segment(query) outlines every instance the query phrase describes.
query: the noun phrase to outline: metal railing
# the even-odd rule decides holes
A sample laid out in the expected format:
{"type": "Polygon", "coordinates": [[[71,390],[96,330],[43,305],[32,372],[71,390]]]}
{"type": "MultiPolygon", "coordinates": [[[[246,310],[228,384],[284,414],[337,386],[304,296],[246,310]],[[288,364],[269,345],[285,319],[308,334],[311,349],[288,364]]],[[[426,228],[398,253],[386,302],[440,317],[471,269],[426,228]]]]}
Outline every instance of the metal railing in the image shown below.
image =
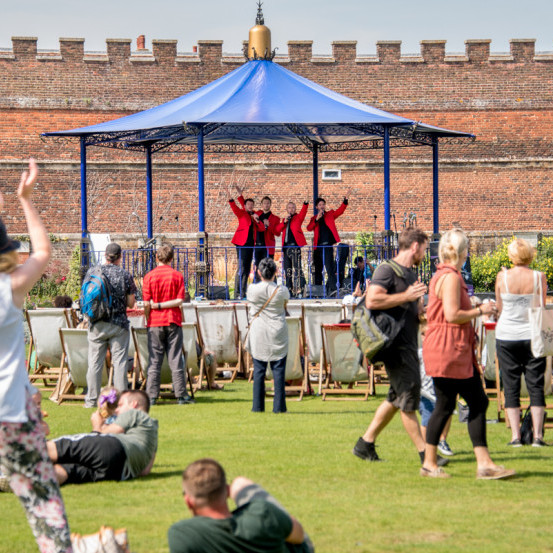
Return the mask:
{"type": "MultiPolygon", "coordinates": [[[[396,248],[391,245],[355,245],[339,244],[334,246],[322,246],[315,250],[310,246],[299,248],[275,248],[274,258],[280,268],[278,277],[282,284],[288,286],[292,297],[313,299],[332,298],[342,298],[355,290],[357,282],[364,288],[365,277],[369,278],[380,263],[396,254],[396,248]],[[358,267],[356,262],[357,258],[362,258],[366,273],[358,267]]],[[[176,247],[172,267],[183,274],[186,285],[191,294],[197,296],[204,290],[208,299],[237,299],[245,297],[247,284],[256,281],[256,259],[260,260],[267,251],[266,247],[244,248],[217,246],[208,246],[206,259],[200,260],[198,247],[176,247]],[[200,270],[204,272],[207,266],[207,282],[201,286],[197,277],[200,270]]],[[[133,276],[140,294],[144,276],[156,266],[155,247],[122,250],[122,266],[133,276]]],[[[419,279],[427,284],[431,276],[431,262],[429,252],[417,270],[419,279]]],[[[90,259],[101,260],[104,256],[99,252],[90,252],[90,259]]]]}

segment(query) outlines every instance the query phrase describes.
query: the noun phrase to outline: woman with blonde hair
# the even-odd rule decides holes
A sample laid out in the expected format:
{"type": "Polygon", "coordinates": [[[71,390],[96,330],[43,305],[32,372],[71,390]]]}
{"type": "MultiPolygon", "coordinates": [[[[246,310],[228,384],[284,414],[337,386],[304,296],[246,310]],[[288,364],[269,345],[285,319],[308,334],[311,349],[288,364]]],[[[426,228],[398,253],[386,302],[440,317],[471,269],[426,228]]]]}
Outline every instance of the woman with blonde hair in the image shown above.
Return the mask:
{"type": "MultiPolygon", "coordinates": [[[[9,238],[4,223],[0,220],[0,447],[1,490],[7,491],[7,485],[19,497],[40,550],[44,553],[68,553],[72,551],[69,529],[62,499],[53,466],[48,456],[40,409],[40,394],[30,385],[25,366],[25,346],[21,311],[26,295],[41,276],[50,258],[50,244],[47,232],[31,199],[32,192],[38,171],[35,161],[31,159],[28,172],[23,172],[17,192],[26,220],[33,252],[23,265],[18,265],[18,242],[9,238]]],[[[4,204],[0,193],[0,210],[4,204]]]]}
{"type": "Polygon", "coordinates": [[[496,349],[504,388],[506,414],[510,424],[512,436],[508,446],[521,447],[520,418],[520,399],[521,377],[524,374],[530,400],[533,429],[533,447],[541,447],[546,445],[543,439],[543,426],[545,409],[544,378],[546,366],[546,357],[536,358],[532,355],[530,343],[531,334],[528,313],[530,307],[539,305],[538,293],[541,293],[544,305],[547,291],[546,277],[543,273],[531,270],[529,266],[535,256],[535,250],[525,239],[515,239],[508,245],[508,255],[513,267],[508,270],[504,268],[497,276],[495,287],[497,306],[500,314],[496,329],[496,349]]]}
{"type": "Polygon", "coordinates": [[[467,288],[460,272],[468,254],[468,239],[462,230],[454,229],[443,234],[439,244],[439,264],[429,286],[429,298],[427,310],[427,329],[423,347],[423,356],[426,373],[433,378],[436,395],[436,406],[428,422],[426,437],[425,459],[420,472],[421,476],[446,479],[450,475],[437,465],[437,448],[441,434],[456,405],[456,398],[459,394],[466,402],[469,408],[468,429],[477,463],[476,479],[497,479],[511,477],[516,472],[495,464],[489,455],[486,436],[486,414],[488,402],[476,364],[475,351],[475,335],[471,321],[482,315],[495,315],[496,308],[493,302],[477,307],[472,307],[467,288]]]}

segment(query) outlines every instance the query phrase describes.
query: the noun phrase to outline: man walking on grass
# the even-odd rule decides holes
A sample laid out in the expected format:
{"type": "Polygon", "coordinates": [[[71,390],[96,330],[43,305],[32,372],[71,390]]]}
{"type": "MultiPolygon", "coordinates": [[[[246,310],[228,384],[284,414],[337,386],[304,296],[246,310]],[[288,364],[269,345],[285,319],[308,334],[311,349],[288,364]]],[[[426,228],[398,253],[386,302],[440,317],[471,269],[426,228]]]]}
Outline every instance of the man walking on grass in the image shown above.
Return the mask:
{"type": "MultiPolygon", "coordinates": [[[[399,410],[404,428],[415,446],[423,463],[424,459],[425,442],[422,437],[416,412],[419,407],[421,381],[418,354],[418,338],[419,314],[422,310],[422,298],[426,291],[426,285],[417,280],[417,276],[412,267],[417,266],[423,261],[428,243],[428,235],[416,228],[406,229],[398,239],[399,252],[393,260],[382,264],[376,269],[366,294],[366,307],[376,315],[383,310],[400,325],[401,329],[394,341],[377,359],[384,363],[390,382],[390,388],[386,399],[378,408],[367,430],[354,446],[353,454],[364,460],[380,461],[375,449],[375,440],[399,410]]],[[[439,466],[447,465],[447,459],[439,458],[439,466]]]]}

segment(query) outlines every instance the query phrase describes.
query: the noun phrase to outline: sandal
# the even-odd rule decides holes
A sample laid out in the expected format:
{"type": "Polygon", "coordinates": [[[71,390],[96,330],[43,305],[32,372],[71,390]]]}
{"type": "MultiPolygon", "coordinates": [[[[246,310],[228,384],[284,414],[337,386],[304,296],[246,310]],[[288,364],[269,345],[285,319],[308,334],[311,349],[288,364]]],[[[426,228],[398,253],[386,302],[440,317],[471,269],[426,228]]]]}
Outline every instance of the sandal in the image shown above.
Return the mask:
{"type": "Polygon", "coordinates": [[[512,469],[507,469],[503,466],[496,466],[487,468],[477,469],[476,475],[476,479],[490,480],[511,478],[510,477],[515,476],[516,471],[512,469]]]}
{"type": "Polygon", "coordinates": [[[420,472],[420,476],[432,478],[439,478],[441,479],[450,478],[450,474],[446,473],[443,468],[439,467],[435,469],[428,469],[424,467],[421,467],[420,472]]]}

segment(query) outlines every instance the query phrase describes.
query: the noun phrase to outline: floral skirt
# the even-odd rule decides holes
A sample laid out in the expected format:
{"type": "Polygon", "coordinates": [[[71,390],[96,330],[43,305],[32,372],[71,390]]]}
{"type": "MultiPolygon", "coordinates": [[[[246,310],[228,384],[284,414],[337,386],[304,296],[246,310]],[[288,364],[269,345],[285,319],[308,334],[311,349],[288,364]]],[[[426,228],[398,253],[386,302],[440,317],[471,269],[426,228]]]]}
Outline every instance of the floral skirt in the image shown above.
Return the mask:
{"type": "Polygon", "coordinates": [[[9,479],[10,487],[18,497],[23,507],[41,553],[68,553],[72,552],[69,528],[61,495],[52,463],[47,453],[45,436],[42,428],[40,410],[33,400],[30,394],[27,394],[26,402],[27,422],[23,423],[0,422],[0,467],[2,474],[9,479]]]}

